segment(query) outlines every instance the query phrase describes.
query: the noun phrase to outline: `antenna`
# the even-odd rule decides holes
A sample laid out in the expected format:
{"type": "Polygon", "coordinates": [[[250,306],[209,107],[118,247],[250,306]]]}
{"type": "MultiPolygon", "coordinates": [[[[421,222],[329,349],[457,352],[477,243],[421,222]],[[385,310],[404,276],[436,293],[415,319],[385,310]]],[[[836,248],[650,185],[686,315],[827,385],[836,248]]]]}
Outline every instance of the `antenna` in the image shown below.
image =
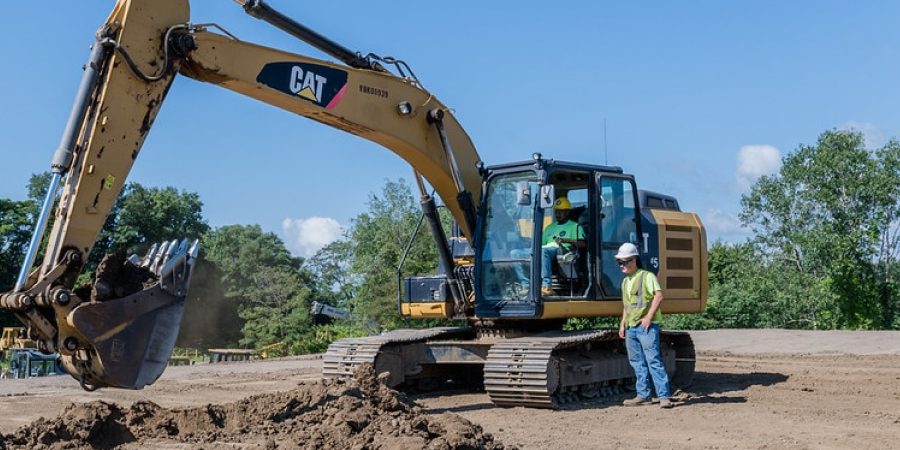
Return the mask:
{"type": "Polygon", "coordinates": [[[604,118],[603,120],[603,124],[604,156],[604,165],[608,165],[608,157],[607,136],[607,125],[606,118],[604,118]]]}

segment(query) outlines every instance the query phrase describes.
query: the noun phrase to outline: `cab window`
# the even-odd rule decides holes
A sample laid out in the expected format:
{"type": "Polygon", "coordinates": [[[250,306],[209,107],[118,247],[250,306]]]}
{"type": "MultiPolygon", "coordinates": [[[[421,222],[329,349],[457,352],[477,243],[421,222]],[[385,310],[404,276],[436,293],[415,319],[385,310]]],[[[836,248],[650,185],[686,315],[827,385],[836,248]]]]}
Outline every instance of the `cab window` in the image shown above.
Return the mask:
{"type": "Polygon", "coordinates": [[[538,179],[534,172],[522,172],[497,176],[491,182],[486,193],[486,201],[485,222],[482,228],[480,256],[483,272],[491,275],[481,277],[481,291],[485,302],[517,301],[527,301],[529,297],[532,268],[532,253],[535,223],[535,213],[536,201],[539,196],[538,179]]]}
{"type": "Polygon", "coordinates": [[[621,297],[621,282],[624,276],[617,264],[614,256],[621,245],[627,242],[638,244],[637,221],[637,211],[635,205],[636,190],[633,183],[630,179],[607,176],[601,176],[598,184],[601,208],[601,241],[600,286],[606,297],[621,297]]]}

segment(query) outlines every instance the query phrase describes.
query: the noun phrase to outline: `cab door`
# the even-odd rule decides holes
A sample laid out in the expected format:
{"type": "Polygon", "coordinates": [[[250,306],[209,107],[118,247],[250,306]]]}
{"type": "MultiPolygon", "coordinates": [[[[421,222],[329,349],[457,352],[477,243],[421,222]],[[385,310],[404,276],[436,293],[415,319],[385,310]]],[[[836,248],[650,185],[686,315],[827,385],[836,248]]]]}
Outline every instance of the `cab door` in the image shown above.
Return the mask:
{"type": "Polygon", "coordinates": [[[615,255],[621,245],[627,242],[634,244],[641,248],[638,238],[640,234],[640,226],[637,190],[632,177],[603,173],[598,175],[597,183],[600,212],[599,236],[600,248],[600,259],[599,270],[601,294],[605,298],[621,298],[621,285],[624,275],[616,262],[615,255]]]}
{"type": "Polygon", "coordinates": [[[478,244],[476,250],[475,274],[476,316],[484,318],[530,318],[539,316],[539,283],[532,281],[540,278],[540,266],[532,263],[539,244],[536,240],[541,225],[535,223],[539,194],[539,176],[536,172],[529,170],[497,174],[489,179],[485,190],[478,229],[478,244]]]}

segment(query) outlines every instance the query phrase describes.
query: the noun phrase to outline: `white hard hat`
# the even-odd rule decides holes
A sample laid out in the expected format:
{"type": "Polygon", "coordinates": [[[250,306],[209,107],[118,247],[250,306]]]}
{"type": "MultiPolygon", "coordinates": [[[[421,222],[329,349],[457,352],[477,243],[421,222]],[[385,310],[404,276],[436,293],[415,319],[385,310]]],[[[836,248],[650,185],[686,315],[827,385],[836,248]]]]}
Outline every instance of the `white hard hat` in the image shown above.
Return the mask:
{"type": "Polygon", "coordinates": [[[633,243],[623,243],[619,248],[618,252],[615,256],[616,259],[624,259],[640,255],[638,249],[633,243]]]}

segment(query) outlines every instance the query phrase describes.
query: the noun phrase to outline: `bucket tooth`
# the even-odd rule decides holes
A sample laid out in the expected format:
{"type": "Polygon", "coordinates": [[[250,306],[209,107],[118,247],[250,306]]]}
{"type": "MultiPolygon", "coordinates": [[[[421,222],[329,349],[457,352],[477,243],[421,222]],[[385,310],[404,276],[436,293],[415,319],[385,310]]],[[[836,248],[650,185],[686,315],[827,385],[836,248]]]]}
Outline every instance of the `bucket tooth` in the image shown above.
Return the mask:
{"type": "Polygon", "coordinates": [[[154,242],[148,251],[143,258],[140,265],[142,267],[148,267],[151,263],[153,259],[158,248],[158,244],[154,242]]]}
{"type": "Polygon", "coordinates": [[[167,253],[170,242],[164,241],[159,247],[156,252],[153,256],[152,261],[148,267],[151,272],[157,273],[165,254],[167,253]]]}

